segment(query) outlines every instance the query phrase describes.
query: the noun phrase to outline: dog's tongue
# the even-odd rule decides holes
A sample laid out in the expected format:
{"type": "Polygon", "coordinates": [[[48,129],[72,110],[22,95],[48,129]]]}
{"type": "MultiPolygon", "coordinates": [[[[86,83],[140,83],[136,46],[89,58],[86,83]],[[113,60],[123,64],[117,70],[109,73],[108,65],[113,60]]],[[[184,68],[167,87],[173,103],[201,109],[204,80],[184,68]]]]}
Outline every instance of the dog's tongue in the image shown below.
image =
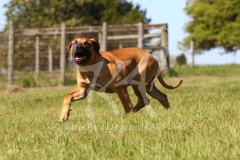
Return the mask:
{"type": "Polygon", "coordinates": [[[80,61],[84,59],[85,59],[85,55],[84,57],[75,57],[76,62],[77,61],[80,61]]]}

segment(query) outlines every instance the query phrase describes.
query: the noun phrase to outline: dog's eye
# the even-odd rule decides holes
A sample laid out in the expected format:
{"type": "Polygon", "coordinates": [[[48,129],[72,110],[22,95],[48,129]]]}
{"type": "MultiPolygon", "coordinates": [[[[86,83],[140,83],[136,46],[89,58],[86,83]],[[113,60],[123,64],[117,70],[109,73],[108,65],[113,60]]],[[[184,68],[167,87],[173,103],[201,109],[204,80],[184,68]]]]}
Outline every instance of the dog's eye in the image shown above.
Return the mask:
{"type": "Polygon", "coordinates": [[[75,45],[79,42],[75,41],[74,40],[73,45],[75,45]]]}
{"type": "Polygon", "coordinates": [[[78,43],[79,42],[75,41],[71,44],[74,46],[78,44],[78,43]]]}
{"type": "Polygon", "coordinates": [[[85,46],[90,46],[91,44],[86,41],[84,43],[85,46]]]}

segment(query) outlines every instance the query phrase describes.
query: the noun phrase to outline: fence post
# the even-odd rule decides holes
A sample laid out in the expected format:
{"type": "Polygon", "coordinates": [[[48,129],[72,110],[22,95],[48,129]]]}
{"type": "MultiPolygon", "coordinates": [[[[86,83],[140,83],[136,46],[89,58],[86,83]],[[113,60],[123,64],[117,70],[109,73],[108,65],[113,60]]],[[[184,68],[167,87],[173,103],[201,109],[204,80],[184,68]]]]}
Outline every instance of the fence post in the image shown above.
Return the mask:
{"type": "Polygon", "coordinates": [[[138,36],[139,34],[138,41],[138,48],[142,48],[142,42],[144,33],[142,32],[144,31],[143,27],[143,23],[141,21],[138,25],[138,36]]]}
{"type": "Polygon", "coordinates": [[[121,41],[119,43],[119,49],[122,49],[123,47],[123,45],[121,41]]]}
{"type": "Polygon", "coordinates": [[[48,59],[49,65],[48,70],[49,68],[49,73],[52,73],[53,68],[53,64],[52,60],[53,62],[52,57],[52,47],[50,46],[48,46],[48,59]]]}
{"type": "Polygon", "coordinates": [[[191,62],[190,67],[193,68],[194,66],[194,40],[192,37],[190,40],[190,50],[191,58],[191,62]]]}
{"type": "MultiPolygon", "coordinates": [[[[98,42],[99,44],[102,45],[102,35],[101,31],[99,31],[98,36],[98,42]]],[[[101,52],[102,50],[101,51],[102,46],[101,46],[100,47],[101,52]]]]}
{"type": "Polygon", "coordinates": [[[9,37],[8,52],[8,84],[9,86],[13,84],[14,70],[14,56],[13,58],[14,54],[13,56],[14,48],[14,23],[11,21],[10,20],[9,27],[9,37]]]}
{"type": "Polygon", "coordinates": [[[39,35],[36,35],[36,45],[35,58],[35,72],[37,76],[39,72],[39,35]]]}
{"type": "Polygon", "coordinates": [[[170,69],[169,58],[170,57],[168,49],[168,26],[166,23],[162,28],[161,39],[162,55],[163,56],[162,60],[163,64],[162,67],[162,71],[164,74],[169,73],[170,69]]]}
{"type": "Polygon", "coordinates": [[[66,45],[65,47],[66,43],[66,25],[63,21],[61,24],[61,48],[60,63],[60,84],[63,85],[64,85],[65,79],[65,51],[66,45]]]}
{"type": "Polygon", "coordinates": [[[105,21],[102,26],[102,46],[100,47],[101,49],[99,50],[103,51],[106,51],[107,49],[107,24],[105,21]]]}

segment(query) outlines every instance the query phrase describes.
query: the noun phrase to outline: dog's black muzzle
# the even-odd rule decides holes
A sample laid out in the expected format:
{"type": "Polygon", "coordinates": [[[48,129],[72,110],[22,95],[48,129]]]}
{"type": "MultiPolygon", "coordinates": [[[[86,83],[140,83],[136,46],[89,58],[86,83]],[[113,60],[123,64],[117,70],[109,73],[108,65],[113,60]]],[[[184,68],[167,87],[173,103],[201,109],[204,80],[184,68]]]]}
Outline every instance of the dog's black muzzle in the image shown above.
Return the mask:
{"type": "Polygon", "coordinates": [[[83,64],[85,63],[91,58],[91,54],[89,50],[84,46],[80,44],[76,44],[74,41],[73,45],[72,56],[74,60],[77,64],[83,64]]]}

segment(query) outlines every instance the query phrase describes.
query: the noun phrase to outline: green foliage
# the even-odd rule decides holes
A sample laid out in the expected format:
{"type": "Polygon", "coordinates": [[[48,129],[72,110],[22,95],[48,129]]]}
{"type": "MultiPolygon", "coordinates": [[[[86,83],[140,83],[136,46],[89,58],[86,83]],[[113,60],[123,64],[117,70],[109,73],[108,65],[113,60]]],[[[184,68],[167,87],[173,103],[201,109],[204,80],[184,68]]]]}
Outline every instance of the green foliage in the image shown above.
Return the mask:
{"type": "Polygon", "coordinates": [[[150,19],[146,18],[146,10],[141,10],[139,5],[135,6],[130,2],[125,1],[127,0],[102,0],[98,1],[92,0],[78,0],[74,1],[70,0],[63,0],[59,1],[53,0],[27,0],[29,1],[21,0],[10,0],[12,1],[8,4],[4,6],[7,7],[6,17],[7,15],[7,21],[12,20],[15,22],[17,29],[36,28],[47,28],[60,27],[61,22],[66,22],[67,26],[81,26],[96,25],[100,25],[104,22],[108,22],[108,24],[134,24],[139,22],[148,23],[150,22],[150,19]]]}
{"type": "Polygon", "coordinates": [[[186,65],[187,66],[177,67],[176,67],[172,69],[179,74],[177,75],[183,77],[200,76],[217,76],[222,77],[237,76],[239,75],[240,65],[231,64],[233,65],[228,65],[210,66],[212,65],[206,66],[194,66],[194,68],[192,68],[186,65]]]}
{"type": "Polygon", "coordinates": [[[176,57],[176,61],[178,65],[186,65],[187,64],[187,60],[185,55],[183,54],[180,55],[176,57]]]}
{"type": "Polygon", "coordinates": [[[187,25],[185,30],[189,33],[189,36],[184,39],[182,44],[185,48],[189,46],[190,39],[192,36],[195,40],[195,49],[200,51],[204,51],[209,50],[213,48],[219,47],[223,47],[226,52],[230,52],[240,49],[240,29],[239,31],[240,25],[240,0],[229,0],[225,1],[221,0],[187,0],[185,10],[187,14],[191,17],[191,21],[187,25]]]}
{"type": "MultiPolygon", "coordinates": [[[[42,87],[55,87],[59,85],[59,76],[60,72],[58,71],[54,71],[53,73],[49,73],[44,71],[41,71],[37,76],[35,73],[31,73],[25,74],[21,73],[14,76],[19,78],[15,78],[14,85],[25,88],[42,87]]],[[[76,79],[76,72],[71,70],[67,70],[65,81],[64,85],[69,85],[67,86],[75,85],[77,84],[76,79]]],[[[7,79],[7,75],[5,75],[4,79],[7,79]]],[[[1,85],[7,85],[6,83],[2,82],[3,84],[1,85]]],[[[1,79],[1,75],[0,73],[0,77],[1,79]]],[[[1,87],[0,85],[0,89],[1,91],[1,87]]],[[[1,80],[0,82],[1,84],[1,80]]]]}
{"type": "Polygon", "coordinates": [[[176,70],[172,68],[171,68],[168,76],[171,77],[178,77],[178,72],[176,72],[176,70]]]}
{"type": "Polygon", "coordinates": [[[5,90],[7,85],[8,80],[7,79],[7,74],[0,74],[0,91],[3,90],[5,90]]]}
{"type": "Polygon", "coordinates": [[[25,88],[29,88],[36,87],[37,84],[33,76],[29,76],[25,77],[22,81],[24,89],[25,88]]]}

